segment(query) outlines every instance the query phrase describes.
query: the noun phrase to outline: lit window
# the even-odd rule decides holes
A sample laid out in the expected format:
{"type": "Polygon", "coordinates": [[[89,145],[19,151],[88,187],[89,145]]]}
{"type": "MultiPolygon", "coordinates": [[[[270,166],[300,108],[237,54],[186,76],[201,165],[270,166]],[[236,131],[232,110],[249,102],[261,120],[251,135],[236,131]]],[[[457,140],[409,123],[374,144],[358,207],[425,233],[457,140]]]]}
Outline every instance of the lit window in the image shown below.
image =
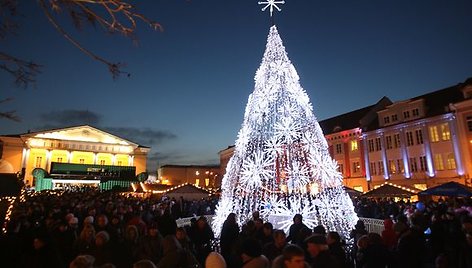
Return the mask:
{"type": "Polygon", "coordinates": [[[196,179],[195,181],[195,185],[198,186],[200,182],[200,179],[196,179]]]}
{"type": "Polygon", "coordinates": [[[444,166],[443,159],[441,154],[435,154],[434,157],[434,162],[436,170],[444,170],[444,166]]]}
{"type": "Polygon", "coordinates": [[[427,189],[427,185],[425,184],[413,184],[413,187],[420,190],[425,190],[427,189]]]}
{"type": "Polygon", "coordinates": [[[63,158],[62,157],[58,157],[56,160],[56,162],[60,162],[59,163],[63,162],[63,158]]]}
{"type": "Polygon", "coordinates": [[[105,165],[105,160],[101,159],[99,163],[101,165],[105,165]]]}
{"type": "Polygon", "coordinates": [[[432,126],[428,129],[430,129],[430,138],[431,142],[438,142],[439,140],[439,138],[437,126],[432,126]]]}
{"type": "Polygon", "coordinates": [[[357,151],[358,149],[358,141],[356,140],[352,140],[351,143],[351,151],[357,151]]]}
{"type": "Polygon", "coordinates": [[[119,160],[118,162],[117,160],[117,165],[120,166],[124,165],[123,164],[121,160],[119,160]]]}
{"type": "Polygon", "coordinates": [[[82,157],[80,160],[79,158],[79,163],[82,164],[86,163],[85,162],[85,161],[82,157]]]}
{"type": "Polygon", "coordinates": [[[354,186],[353,189],[360,192],[363,192],[363,187],[361,186],[354,186]]]}
{"type": "Polygon", "coordinates": [[[450,132],[448,123],[446,123],[441,125],[440,124],[441,132],[441,137],[443,141],[451,140],[450,139],[450,132]]]}
{"type": "Polygon", "coordinates": [[[379,161],[378,163],[379,173],[377,174],[381,175],[384,174],[384,166],[382,161],[379,161]]]}
{"type": "Polygon", "coordinates": [[[387,161],[389,162],[389,173],[392,174],[396,174],[397,172],[397,168],[395,164],[395,162],[396,161],[392,160],[387,161]]]}
{"type": "Polygon", "coordinates": [[[397,159],[397,163],[398,171],[402,173],[406,172],[405,171],[404,168],[404,164],[402,159],[397,159]]]}
{"type": "Polygon", "coordinates": [[[456,169],[456,164],[455,160],[454,155],[455,154],[451,153],[449,155],[448,153],[447,160],[447,164],[446,162],[447,168],[448,170],[452,170],[456,169]]]}
{"type": "Polygon", "coordinates": [[[39,168],[42,167],[42,158],[43,157],[40,156],[36,157],[35,166],[35,167],[39,168]]]}
{"type": "Polygon", "coordinates": [[[353,173],[356,173],[360,172],[360,163],[358,161],[354,161],[356,162],[353,162],[353,173]]]}

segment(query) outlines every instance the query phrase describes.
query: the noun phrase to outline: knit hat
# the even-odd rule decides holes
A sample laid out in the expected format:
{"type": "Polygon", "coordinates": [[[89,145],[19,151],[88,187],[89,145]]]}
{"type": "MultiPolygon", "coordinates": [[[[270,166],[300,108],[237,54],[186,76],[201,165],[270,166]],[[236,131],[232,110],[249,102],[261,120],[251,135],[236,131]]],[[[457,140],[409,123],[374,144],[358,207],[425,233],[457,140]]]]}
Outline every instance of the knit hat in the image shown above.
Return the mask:
{"type": "Polygon", "coordinates": [[[205,268],[226,268],[227,266],[224,258],[219,253],[215,252],[211,252],[208,256],[205,261],[205,268]]]}

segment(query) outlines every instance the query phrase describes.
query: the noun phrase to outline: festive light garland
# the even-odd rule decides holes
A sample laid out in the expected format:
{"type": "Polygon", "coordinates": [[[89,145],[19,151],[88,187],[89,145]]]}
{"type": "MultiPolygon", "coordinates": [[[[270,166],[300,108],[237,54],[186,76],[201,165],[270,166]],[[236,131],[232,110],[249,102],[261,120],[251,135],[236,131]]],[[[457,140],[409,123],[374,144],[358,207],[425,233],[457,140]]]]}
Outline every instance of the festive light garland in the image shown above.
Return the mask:
{"type": "Polygon", "coordinates": [[[333,160],[329,154],[327,142],[316,119],[308,96],[299,83],[299,77],[288,57],[276,27],[272,25],[268,36],[266,49],[260,66],[255,75],[255,89],[248,99],[243,122],[236,141],[234,153],[228,164],[222,183],[222,193],[212,225],[215,234],[219,235],[222,225],[229,213],[235,212],[240,225],[250,219],[254,211],[259,211],[262,218],[271,221],[275,228],[280,228],[287,231],[295,214],[302,214],[304,223],[311,228],[322,223],[329,231],[337,231],[346,238],[357,220],[353,205],[342,184],[342,176],[338,171],[337,162],[333,160]]]}

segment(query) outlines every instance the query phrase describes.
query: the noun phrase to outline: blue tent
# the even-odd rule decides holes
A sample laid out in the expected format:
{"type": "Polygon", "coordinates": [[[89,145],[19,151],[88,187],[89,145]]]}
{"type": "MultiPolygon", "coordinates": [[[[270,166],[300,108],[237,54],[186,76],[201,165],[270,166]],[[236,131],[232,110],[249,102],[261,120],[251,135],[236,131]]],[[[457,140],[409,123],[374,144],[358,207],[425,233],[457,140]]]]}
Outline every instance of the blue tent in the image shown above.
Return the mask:
{"type": "Polygon", "coordinates": [[[448,182],[428,189],[418,193],[418,195],[431,195],[440,196],[461,197],[472,197],[472,188],[456,182],[448,182]]]}

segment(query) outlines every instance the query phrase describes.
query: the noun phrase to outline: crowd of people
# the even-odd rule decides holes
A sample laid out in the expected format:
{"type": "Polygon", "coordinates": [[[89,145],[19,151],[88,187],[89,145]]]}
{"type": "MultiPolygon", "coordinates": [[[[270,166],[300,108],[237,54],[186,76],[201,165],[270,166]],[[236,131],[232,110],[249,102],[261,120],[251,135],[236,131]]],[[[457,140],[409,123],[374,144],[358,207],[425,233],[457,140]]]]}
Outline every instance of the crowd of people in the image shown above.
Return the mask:
{"type": "Polygon", "coordinates": [[[204,215],[213,215],[217,200],[213,198],[196,201],[189,200],[135,196],[112,192],[88,191],[43,192],[28,196],[27,200],[16,205],[0,241],[2,267],[212,267],[276,268],[327,267],[339,268],[364,267],[472,267],[472,208],[470,199],[456,199],[425,202],[396,202],[391,199],[354,199],[355,210],[360,217],[383,219],[384,231],[380,234],[369,232],[362,220],[358,221],[348,237],[343,237],[339,234],[320,225],[310,229],[304,224],[302,215],[296,214],[288,232],[274,229],[273,224],[262,219],[257,211],[253,213],[252,219],[239,226],[235,213],[230,213],[224,223],[218,241],[204,215]],[[176,218],[193,217],[190,226],[177,226],[176,218]]]}

